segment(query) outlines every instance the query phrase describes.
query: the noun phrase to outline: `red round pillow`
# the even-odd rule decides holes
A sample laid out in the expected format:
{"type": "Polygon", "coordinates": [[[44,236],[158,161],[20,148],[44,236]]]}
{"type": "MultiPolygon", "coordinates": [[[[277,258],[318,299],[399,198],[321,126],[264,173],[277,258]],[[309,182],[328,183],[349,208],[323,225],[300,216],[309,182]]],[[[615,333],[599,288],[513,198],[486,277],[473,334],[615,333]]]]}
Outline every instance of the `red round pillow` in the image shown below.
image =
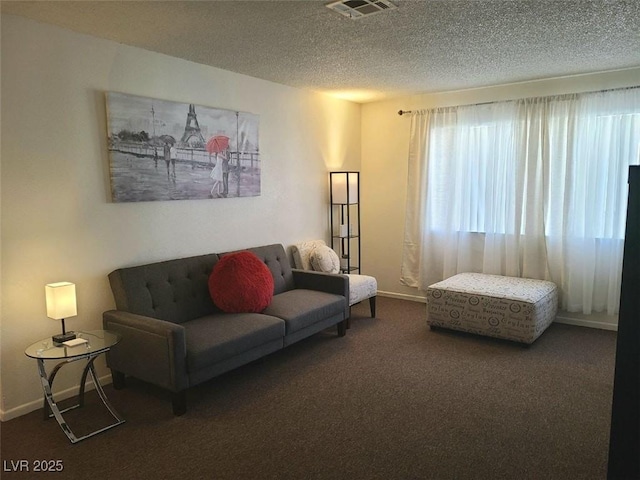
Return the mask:
{"type": "Polygon", "coordinates": [[[225,255],[216,263],[208,280],[209,291],[214,304],[224,312],[231,313],[261,312],[271,303],[274,289],[274,280],[267,265],[254,254],[248,251],[243,251],[225,255]]]}

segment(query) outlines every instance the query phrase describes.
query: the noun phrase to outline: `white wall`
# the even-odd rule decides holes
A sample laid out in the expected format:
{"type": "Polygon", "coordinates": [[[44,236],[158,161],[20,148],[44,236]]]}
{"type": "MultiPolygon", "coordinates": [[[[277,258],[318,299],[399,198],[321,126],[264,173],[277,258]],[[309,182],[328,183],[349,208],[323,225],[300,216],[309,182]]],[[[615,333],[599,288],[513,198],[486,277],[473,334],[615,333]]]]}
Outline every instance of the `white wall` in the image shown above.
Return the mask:
{"type": "MultiPolygon", "coordinates": [[[[363,259],[363,272],[377,277],[379,290],[389,295],[419,299],[424,299],[424,292],[400,284],[400,275],[404,229],[410,118],[396,114],[400,110],[409,110],[515,99],[575,92],[581,92],[640,85],[640,68],[596,74],[559,78],[469,90],[411,96],[362,105],[362,210],[363,232],[362,241],[363,259]]],[[[595,315],[584,324],[606,327],[617,318],[595,315]]]]}
{"type": "MultiPolygon", "coordinates": [[[[23,354],[27,345],[58,332],[61,324],[45,317],[44,284],[56,281],[76,282],[79,315],[66,321],[69,329],[101,328],[101,313],[114,306],[107,278],[109,271],[122,266],[272,243],[291,244],[304,239],[328,238],[328,170],[360,168],[360,105],[319,94],[299,90],[44,25],[18,17],[2,15],[1,156],[1,367],[2,419],[7,419],[39,407],[42,396],[34,361],[23,354]],[[168,100],[250,112],[260,115],[260,146],[262,165],[262,195],[250,198],[110,204],[104,94],[108,90],[168,100]]],[[[61,391],[78,383],[77,372],[61,373],[57,382],[61,391]]],[[[99,372],[108,373],[103,363],[99,372]]]]}

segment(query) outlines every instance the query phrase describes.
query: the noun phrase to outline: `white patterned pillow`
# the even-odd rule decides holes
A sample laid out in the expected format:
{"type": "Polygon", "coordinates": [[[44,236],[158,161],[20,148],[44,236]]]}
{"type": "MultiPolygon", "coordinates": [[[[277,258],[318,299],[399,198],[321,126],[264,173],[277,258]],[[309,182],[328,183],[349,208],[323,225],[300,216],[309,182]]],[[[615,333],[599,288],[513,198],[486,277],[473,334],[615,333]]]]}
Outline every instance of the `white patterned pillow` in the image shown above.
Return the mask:
{"type": "Polygon", "coordinates": [[[313,270],[326,273],[339,273],[340,269],[340,261],[336,252],[329,247],[325,245],[323,246],[318,246],[311,251],[310,258],[310,262],[313,270]]]}
{"type": "Polygon", "coordinates": [[[292,250],[295,268],[306,270],[314,270],[310,263],[310,256],[312,251],[319,246],[324,246],[327,244],[322,240],[312,240],[299,243],[292,246],[292,250]]]}

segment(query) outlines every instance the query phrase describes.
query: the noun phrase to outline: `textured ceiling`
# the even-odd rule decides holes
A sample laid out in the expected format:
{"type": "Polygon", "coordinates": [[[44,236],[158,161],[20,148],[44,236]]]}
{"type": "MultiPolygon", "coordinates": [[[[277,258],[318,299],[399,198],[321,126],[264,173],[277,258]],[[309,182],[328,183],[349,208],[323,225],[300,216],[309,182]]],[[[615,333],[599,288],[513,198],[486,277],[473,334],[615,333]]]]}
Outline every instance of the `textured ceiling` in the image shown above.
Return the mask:
{"type": "Polygon", "coordinates": [[[264,0],[246,1],[62,1],[5,1],[1,2],[2,14],[16,14],[90,35],[291,86],[323,91],[363,102],[410,94],[455,90],[545,78],[635,67],[640,67],[640,0],[393,0],[398,9],[355,20],[344,17],[324,6],[328,1],[305,0],[281,1],[264,0]]]}

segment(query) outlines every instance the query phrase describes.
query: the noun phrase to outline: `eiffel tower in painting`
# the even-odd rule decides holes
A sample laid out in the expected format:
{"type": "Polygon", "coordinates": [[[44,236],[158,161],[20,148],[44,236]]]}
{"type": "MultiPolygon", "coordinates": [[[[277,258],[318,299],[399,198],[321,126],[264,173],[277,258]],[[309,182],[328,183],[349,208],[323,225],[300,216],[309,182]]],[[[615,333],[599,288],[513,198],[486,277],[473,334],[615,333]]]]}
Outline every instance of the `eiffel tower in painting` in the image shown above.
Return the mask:
{"type": "Polygon", "coordinates": [[[205,142],[200,129],[195,111],[195,106],[190,103],[184,133],[181,139],[180,143],[185,146],[196,147],[204,147],[205,142]]]}

